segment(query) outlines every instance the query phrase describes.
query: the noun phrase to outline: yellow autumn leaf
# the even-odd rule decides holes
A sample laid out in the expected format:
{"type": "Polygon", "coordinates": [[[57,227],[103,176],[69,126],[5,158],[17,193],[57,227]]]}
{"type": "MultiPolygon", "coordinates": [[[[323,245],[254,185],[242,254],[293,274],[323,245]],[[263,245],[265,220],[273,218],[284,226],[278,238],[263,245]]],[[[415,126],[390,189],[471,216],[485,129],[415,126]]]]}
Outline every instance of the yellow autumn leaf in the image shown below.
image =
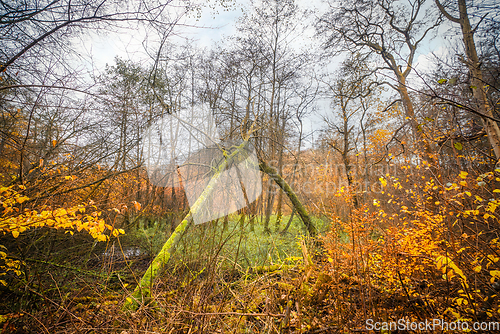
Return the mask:
{"type": "Polygon", "coordinates": [[[499,261],[500,258],[496,257],[492,255],[488,255],[487,258],[491,261],[495,263],[499,261]]]}
{"type": "Polygon", "coordinates": [[[64,209],[62,208],[56,211],[58,212],[54,215],[58,216],[62,216],[67,215],[67,211],[64,209]]]}
{"type": "Polygon", "coordinates": [[[500,278],[500,271],[498,270],[494,270],[490,271],[490,275],[493,277],[490,280],[491,284],[492,283],[494,282],[496,278],[500,278]]]}
{"type": "Polygon", "coordinates": [[[25,196],[20,196],[22,197],[18,197],[16,198],[16,202],[21,203],[25,202],[25,201],[29,200],[29,198],[25,196]]]}
{"type": "Polygon", "coordinates": [[[14,238],[17,238],[18,237],[20,233],[17,231],[12,231],[12,234],[14,238]]]}

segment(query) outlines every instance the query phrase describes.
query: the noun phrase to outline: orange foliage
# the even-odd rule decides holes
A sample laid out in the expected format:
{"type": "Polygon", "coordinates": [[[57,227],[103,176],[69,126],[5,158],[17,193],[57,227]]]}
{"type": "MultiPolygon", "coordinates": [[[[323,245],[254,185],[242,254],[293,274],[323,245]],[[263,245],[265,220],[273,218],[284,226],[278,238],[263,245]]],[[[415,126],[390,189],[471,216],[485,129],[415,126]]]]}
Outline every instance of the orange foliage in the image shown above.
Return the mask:
{"type": "MultiPolygon", "coordinates": [[[[328,252],[330,271],[337,276],[337,282],[352,282],[361,287],[358,298],[362,300],[364,310],[373,317],[380,317],[380,307],[384,308],[386,319],[398,319],[405,316],[415,320],[426,318],[439,318],[475,321],[500,313],[500,306],[496,298],[497,282],[500,278],[499,216],[496,210],[500,204],[498,184],[500,170],[483,174],[475,177],[463,171],[444,185],[440,179],[426,175],[425,164],[401,179],[390,176],[379,178],[384,191],[370,204],[354,209],[351,192],[340,191],[335,194],[350,206],[349,220],[342,220],[332,213],[333,228],[331,233],[325,240],[328,252]]],[[[342,299],[346,290],[336,296],[342,299]]]]}

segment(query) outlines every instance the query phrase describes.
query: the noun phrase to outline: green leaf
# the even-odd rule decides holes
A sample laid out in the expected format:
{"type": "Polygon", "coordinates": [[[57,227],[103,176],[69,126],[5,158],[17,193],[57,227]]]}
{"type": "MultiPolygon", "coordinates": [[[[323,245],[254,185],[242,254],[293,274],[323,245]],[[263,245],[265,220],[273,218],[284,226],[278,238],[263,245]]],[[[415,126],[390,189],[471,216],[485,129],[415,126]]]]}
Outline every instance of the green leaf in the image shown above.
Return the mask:
{"type": "Polygon", "coordinates": [[[439,84],[443,84],[447,82],[449,80],[445,79],[439,79],[438,82],[439,84]]]}
{"type": "Polygon", "coordinates": [[[477,89],[477,87],[473,85],[469,87],[472,89],[477,89]]]}
{"type": "Polygon", "coordinates": [[[456,142],[455,144],[454,142],[454,147],[458,150],[462,150],[463,148],[462,144],[458,142],[456,142]]]}

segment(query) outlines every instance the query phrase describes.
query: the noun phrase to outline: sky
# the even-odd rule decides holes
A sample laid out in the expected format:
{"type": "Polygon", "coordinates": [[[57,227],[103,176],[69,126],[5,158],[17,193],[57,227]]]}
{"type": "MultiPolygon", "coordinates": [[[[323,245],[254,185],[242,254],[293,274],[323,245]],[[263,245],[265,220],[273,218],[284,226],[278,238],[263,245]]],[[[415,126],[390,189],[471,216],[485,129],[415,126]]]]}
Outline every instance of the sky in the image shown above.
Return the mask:
{"type": "MultiPolygon", "coordinates": [[[[114,58],[118,56],[122,58],[140,62],[145,62],[150,61],[150,57],[144,49],[149,48],[155,41],[151,34],[143,28],[136,30],[124,29],[116,31],[112,33],[102,34],[91,32],[81,39],[79,47],[87,59],[92,62],[94,67],[101,70],[105,65],[114,63],[114,58]]],[[[206,6],[202,8],[201,16],[198,18],[196,13],[189,13],[184,15],[168,40],[173,43],[185,44],[187,39],[191,40],[191,44],[203,48],[205,47],[210,48],[213,43],[221,40],[224,35],[228,36],[235,32],[235,23],[242,13],[243,0],[237,0],[230,11],[226,10],[219,5],[212,8],[206,6]]]]}
{"type": "MultiPolygon", "coordinates": [[[[185,14],[180,23],[182,24],[175,28],[174,33],[169,39],[170,42],[184,44],[188,38],[191,44],[203,48],[209,48],[216,42],[221,41],[224,36],[229,36],[235,33],[236,22],[242,14],[244,6],[249,0],[233,0],[230,10],[225,10],[217,0],[211,0],[207,6],[202,7],[201,16],[197,17],[196,13],[185,14]]],[[[143,28],[135,31],[127,29],[110,34],[100,35],[91,32],[81,40],[80,45],[83,55],[92,62],[94,67],[102,69],[107,64],[113,64],[116,56],[134,61],[143,62],[149,61],[150,57],[145,51],[145,47],[152,49],[151,35],[143,28]]],[[[417,51],[417,69],[423,70],[432,66],[432,51],[439,55],[444,55],[450,44],[441,38],[428,39],[422,43],[417,51]]],[[[300,7],[305,8],[317,13],[319,8],[325,8],[323,0],[296,0],[300,7]]],[[[311,40],[315,30],[311,28],[303,32],[305,39],[299,40],[297,44],[303,44],[311,40]]],[[[449,30],[449,26],[440,28],[441,32],[449,30]]]]}
{"type": "MultiPolygon", "coordinates": [[[[200,18],[196,12],[184,15],[168,41],[183,44],[188,38],[192,45],[202,48],[211,48],[215,42],[221,41],[223,37],[233,35],[236,31],[236,22],[241,17],[245,6],[250,2],[246,0],[233,0],[230,9],[224,9],[220,4],[220,0],[210,0],[207,5],[202,7],[200,18]]],[[[143,29],[134,31],[125,29],[104,35],[99,35],[95,33],[90,33],[81,40],[81,49],[90,60],[91,55],[95,67],[102,68],[106,63],[112,64],[116,56],[137,61],[143,61],[149,57],[144,49],[146,39],[151,41],[151,35],[143,29]]],[[[295,0],[300,8],[318,12],[318,8],[324,7],[323,0],[295,0]]],[[[297,41],[298,45],[310,42],[315,30],[311,27],[302,33],[305,39],[297,41]]]]}
{"type": "MultiPolygon", "coordinates": [[[[229,10],[224,9],[217,0],[213,0],[206,6],[202,7],[201,14],[198,18],[195,12],[184,15],[171,37],[169,37],[169,42],[179,44],[185,44],[188,39],[193,46],[210,49],[215,43],[221,41],[224,36],[230,36],[236,32],[236,23],[243,13],[243,9],[248,0],[234,0],[229,10]]],[[[90,34],[81,40],[81,48],[94,72],[97,73],[103,70],[106,64],[113,64],[116,56],[145,64],[151,63],[151,56],[147,54],[146,49],[155,49],[155,41],[151,34],[143,28],[133,31],[127,29],[104,35],[90,34]]],[[[435,38],[428,38],[419,46],[416,59],[416,71],[423,72],[432,68],[434,54],[441,57],[448,54],[453,41],[446,41],[440,37],[435,38]]],[[[310,10],[314,13],[320,13],[325,4],[322,0],[296,0],[299,6],[310,10]]],[[[321,124],[322,116],[316,113],[304,121],[308,131],[316,130],[317,124],[321,124]]],[[[314,28],[302,32],[305,37],[297,39],[297,46],[313,42],[314,28]]],[[[331,113],[330,103],[324,101],[319,103],[320,114],[326,114],[331,113]]],[[[416,85],[422,85],[420,78],[413,73],[408,80],[416,85]]],[[[340,59],[329,65],[325,70],[332,71],[339,65],[340,59]]],[[[440,28],[440,36],[446,33],[451,26],[447,25],[440,28]]],[[[389,91],[387,98],[395,92],[389,91]]]]}
{"type": "MultiPolygon", "coordinates": [[[[144,64],[151,63],[151,58],[144,49],[154,45],[151,36],[143,27],[142,29],[133,31],[126,29],[112,33],[104,34],[90,33],[80,40],[81,53],[87,61],[86,66],[95,76],[105,68],[106,64],[113,65],[115,56],[144,64]]],[[[191,13],[184,16],[169,39],[171,43],[185,44],[188,39],[192,46],[210,49],[216,42],[220,42],[225,37],[233,35],[236,31],[237,20],[241,17],[248,0],[235,0],[229,11],[223,8],[218,1],[212,0],[212,6],[204,6],[201,11],[201,16],[197,17],[196,13],[191,13]]],[[[301,47],[308,43],[312,43],[312,37],[315,33],[312,27],[302,33],[306,38],[297,40],[297,47],[301,47]]],[[[322,5],[322,0],[298,1],[298,5],[302,8],[312,10],[322,5]]],[[[303,121],[308,131],[312,131],[320,118],[313,116],[303,121]]]]}

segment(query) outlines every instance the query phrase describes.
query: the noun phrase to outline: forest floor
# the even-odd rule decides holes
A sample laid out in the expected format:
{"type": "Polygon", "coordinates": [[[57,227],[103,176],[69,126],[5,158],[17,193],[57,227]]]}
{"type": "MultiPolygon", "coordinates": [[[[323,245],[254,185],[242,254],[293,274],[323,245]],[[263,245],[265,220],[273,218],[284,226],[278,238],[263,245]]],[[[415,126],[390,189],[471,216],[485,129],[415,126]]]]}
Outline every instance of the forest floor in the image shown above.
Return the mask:
{"type": "MultiPolygon", "coordinates": [[[[107,243],[97,243],[81,235],[71,235],[49,230],[36,230],[10,242],[9,249],[24,250],[18,255],[26,263],[21,277],[10,277],[9,286],[3,288],[0,325],[1,333],[205,333],[334,333],[339,329],[328,294],[331,277],[326,274],[322,267],[326,260],[319,239],[314,242],[306,237],[303,225],[298,217],[294,217],[287,232],[281,233],[290,218],[285,215],[277,226],[276,217],[272,215],[269,226],[272,233],[266,233],[259,218],[251,225],[247,220],[243,225],[235,215],[225,223],[221,220],[197,226],[185,235],[164,273],[152,289],[152,298],[145,301],[139,309],[132,313],[122,311],[122,306],[155,255],[168,237],[170,227],[163,221],[137,223],[122,236],[107,243]]],[[[328,218],[313,218],[322,235],[330,229],[328,218]]]]}
{"type": "MultiPolygon", "coordinates": [[[[0,334],[15,333],[114,333],[121,334],[144,333],[305,333],[367,333],[392,332],[388,330],[369,331],[369,320],[387,323],[401,319],[406,324],[420,324],[426,319],[442,319],[456,325],[459,307],[469,307],[463,289],[469,286],[457,264],[449,259],[446,267],[439,266],[444,260],[406,253],[386,242],[390,234],[381,235],[365,209],[353,210],[349,223],[326,217],[312,217],[320,232],[315,239],[308,238],[299,218],[295,217],[286,233],[281,233],[289,219],[286,215],[277,226],[275,215],[269,222],[270,233],[266,232],[262,220],[258,218],[253,224],[235,215],[227,219],[198,225],[186,232],[162,274],[150,288],[152,296],[142,300],[138,309],[131,311],[124,310],[124,305],[149,265],[171,233],[171,226],[164,220],[159,221],[140,219],[130,223],[125,234],[106,242],[97,242],[83,233],[70,234],[52,229],[35,229],[27,231],[15,239],[3,237],[1,242],[23,262],[17,276],[10,273],[4,276],[8,286],[0,286],[0,334]]],[[[490,292],[487,298],[478,299],[473,315],[464,321],[498,325],[491,310],[498,308],[498,299],[490,292]]],[[[414,245],[416,236],[404,236],[393,240],[414,245]]],[[[494,331],[471,331],[472,333],[496,333],[494,331]]],[[[441,329],[438,333],[450,333],[455,331],[441,329]]],[[[406,329],[407,334],[420,332],[406,329]]],[[[432,236],[432,232],[418,235],[432,236]]]]}

